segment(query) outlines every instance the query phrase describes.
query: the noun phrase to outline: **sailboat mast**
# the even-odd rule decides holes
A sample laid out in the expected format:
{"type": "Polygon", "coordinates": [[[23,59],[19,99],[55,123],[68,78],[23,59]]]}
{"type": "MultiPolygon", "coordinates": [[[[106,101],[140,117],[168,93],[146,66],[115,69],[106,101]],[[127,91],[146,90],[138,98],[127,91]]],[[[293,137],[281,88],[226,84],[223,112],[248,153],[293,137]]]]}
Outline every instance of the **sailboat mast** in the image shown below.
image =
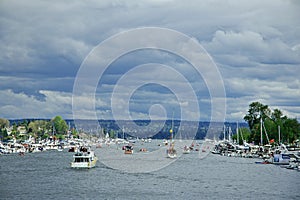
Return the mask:
{"type": "Polygon", "coordinates": [[[232,133],[231,128],[229,125],[228,132],[228,141],[231,142],[231,131],[232,133]]]}
{"type": "Polygon", "coordinates": [[[281,141],[280,134],[280,126],[278,124],[278,141],[279,145],[281,142],[280,139],[281,141]]]}
{"type": "Polygon", "coordinates": [[[172,117],[171,127],[170,134],[170,141],[172,141],[173,135],[174,119],[174,112],[173,110],[172,117]]]}
{"type": "Polygon", "coordinates": [[[223,140],[225,141],[226,139],[226,135],[225,137],[226,133],[225,134],[226,130],[226,127],[224,123],[223,132],[224,136],[223,140]]]}
{"type": "Polygon", "coordinates": [[[262,115],[260,118],[260,144],[263,145],[262,131],[262,115]]]}
{"type": "Polygon", "coordinates": [[[237,144],[239,144],[239,139],[238,126],[238,121],[237,123],[236,133],[237,135],[237,144]]]}

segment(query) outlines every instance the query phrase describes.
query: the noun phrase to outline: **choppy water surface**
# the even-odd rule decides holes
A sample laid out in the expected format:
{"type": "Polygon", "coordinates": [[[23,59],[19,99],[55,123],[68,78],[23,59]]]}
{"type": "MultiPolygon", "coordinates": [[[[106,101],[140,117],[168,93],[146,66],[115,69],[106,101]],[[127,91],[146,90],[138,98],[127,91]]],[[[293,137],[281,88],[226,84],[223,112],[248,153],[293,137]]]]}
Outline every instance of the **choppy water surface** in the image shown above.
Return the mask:
{"type": "MultiPolygon", "coordinates": [[[[203,159],[199,159],[197,151],[190,154],[183,155],[170,165],[160,170],[148,173],[128,173],[110,168],[98,161],[96,168],[88,170],[77,170],[69,168],[73,153],[50,151],[49,152],[25,154],[25,156],[13,155],[0,155],[0,199],[300,199],[300,172],[285,169],[272,165],[262,165],[254,164],[254,159],[224,157],[217,155],[210,155],[203,159]]],[[[96,153],[100,160],[103,149],[96,149],[96,153]]]]}

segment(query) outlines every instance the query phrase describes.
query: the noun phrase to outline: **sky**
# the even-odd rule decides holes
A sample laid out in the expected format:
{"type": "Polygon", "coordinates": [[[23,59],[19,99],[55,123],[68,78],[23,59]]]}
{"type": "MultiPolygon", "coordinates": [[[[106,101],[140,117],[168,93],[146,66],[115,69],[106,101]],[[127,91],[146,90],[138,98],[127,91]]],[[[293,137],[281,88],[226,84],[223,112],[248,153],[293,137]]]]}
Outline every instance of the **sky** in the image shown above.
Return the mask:
{"type": "Polygon", "coordinates": [[[222,111],[226,121],[242,121],[250,103],[256,101],[269,105],[271,109],[279,108],[288,117],[300,119],[300,1],[292,0],[255,0],[251,1],[223,0],[184,1],[170,0],[125,1],[117,0],[85,1],[49,0],[1,0],[0,8],[0,117],[9,119],[32,118],[52,118],[58,114],[67,119],[74,119],[74,109],[78,118],[87,119],[96,117],[98,119],[159,119],[164,117],[193,120],[198,118],[202,121],[209,121],[222,111]],[[163,33],[169,30],[190,38],[189,43],[197,42],[211,61],[201,62],[201,74],[187,58],[195,59],[199,58],[198,49],[185,48],[181,40],[176,40],[175,36],[165,37],[163,33]],[[98,61],[98,68],[105,69],[100,77],[99,72],[90,71],[85,84],[90,80],[97,80],[97,86],[82,88],[80,94],[75,92],[86,65],[98,61]],[[152,46],[151,40],[159,40],[156,45],[167,45],[166,50],[155,48],[143,48],[121,54],[114,58],[106,68],[102,64],[121,48],[138,46],[146,39],[152,46]],[[168,49],[177,46],[181,46],[180,52],[187,56],[184,58],[168,49]],[[157,30],[161,29],[161,35],[142,31],[149,27],[153,27],[157,30]],[[116,39],[125,35],[133,30],[142,30],[120,41],[116,39]],[[92,55],[105,45],[108,40],[105,50],[94,60],[92,55]],[[217,107],[224,105],[226,109],[213,111],[217,107]]]}

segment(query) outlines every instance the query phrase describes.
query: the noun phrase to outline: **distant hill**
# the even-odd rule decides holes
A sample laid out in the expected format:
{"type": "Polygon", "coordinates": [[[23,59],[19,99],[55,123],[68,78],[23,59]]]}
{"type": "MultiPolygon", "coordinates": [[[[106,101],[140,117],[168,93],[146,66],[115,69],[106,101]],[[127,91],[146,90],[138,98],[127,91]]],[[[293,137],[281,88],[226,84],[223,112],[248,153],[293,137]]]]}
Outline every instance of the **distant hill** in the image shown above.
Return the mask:
{"type": "MultiPolygon", "coordinates": [[[[125,131],[124,133],[121,126],[120,128],[114,120],[98,120],[99,126],[95,127],[95,124],[97,124],[97,121],[91,120],[79,120],[80,124],[80,127],[76,127],[79,130],[89,133],[97,135],[105,134],[113,131],[117,136],[121,138],[124,136],[125,138],[130,137],[136,137],[129,133],[131,132],[125,132],[131,128],[129,127],[124,127],[125,131]]],[[[174,137],[177,138],[182,137],[182,139],[204,139],[206,135],[209,128],[210,122],[198,122],[198,129],[196,134],[189,134],[188,127],[184,129],[185,131],[178,132],[178,128],[181,122],[180,120],[173,120],[174,137]]],[[[167,120],[163,128],[159,131],[155,133],[151,132],[151,127],[146,126],[151,122],[148,120],[136,120],[135,123],[140,126],[144,126],[143,133],[138,133],[143,137],[150,137],[154,139],[170,139],[170,130],[172,126],[172,120],[167,120]]],[[[237,124],[232,122],[226,122],[224,123],[212,123],[211,127],[212,126],[211,130],[213,134],[219,137],[223,137],[224,124],[226,128],[226,131],[231,130],[234,135],[235,133],[237,124]]],[[[14,120],[9,120],[11,125],[14,124],[29,123],[36,120],[45,120],[50,121],[50,119],[12,119],[14,120]]],[[[75,128],[75,123],[74,120],[68,119],[64,121],[66,121],[70,128],[75,128]]],[[[239,123],[239,127],[248,127],[248,123],[239,123]]],[[[155,126],[155,123],[160,123],[163,121],[154,121],[152,122],[155,126]]],[[[195,126],[194,121],[190,126],[195,126]]],[[[127,124],[127,122],[123,120],[123,124],[127,124]]]]}

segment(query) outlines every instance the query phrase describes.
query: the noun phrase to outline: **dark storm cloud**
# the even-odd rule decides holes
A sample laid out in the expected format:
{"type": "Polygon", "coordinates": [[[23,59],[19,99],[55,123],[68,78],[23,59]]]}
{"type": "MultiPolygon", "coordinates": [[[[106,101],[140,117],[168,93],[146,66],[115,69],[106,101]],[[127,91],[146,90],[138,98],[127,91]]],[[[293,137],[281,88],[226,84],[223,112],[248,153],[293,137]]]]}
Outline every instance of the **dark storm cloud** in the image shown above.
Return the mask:
{"type": "MultiPolygon", "coordinates": [[[[198,40],[205,48],[215,61],[221,72],[228,96],[227,101],[227,120],[240,120],[246,112],[249,102],[259,100],[272,106],[282,108],[288,114],[299,117],[300,111],[298,102],[300,95],[299,70],[300,66],[299,13],[300,4],[296,1],[275,0],[238,2],[233,0],[225,1],[217,1],[213,0],[184,2],[175,0],[135,1],[52,1],[32,0],[28,1],[5,0],[0,2],[0,90],[1,94],[0,107],[1,116],[14,118],[38,116],[43,117],[51,117],[56,112],[66,117],[72,117],[71,110],[73,83],[80,65],[94,47],[112,35],[133,28],[151,26],[170,28],[180,31],[198,40]],[[34,107],[45,109],[39,109],[32,113],[34,107]],[[11,97],[15,101],[8,101],[11,97]],[[19,104],[26,105],[20,108],[19,104]]],[[[179,59],[164,52],[145,52],[135,52],[114,62],[101,82],[104,86],[100,89],[103,93],[97,101],[97,105],[104,108],[102,113],[104,117],[108,112],[110,97],[109,93],[120,76],[129,69],[137,65],[151,61],[172,66],[177,69],[191,81],[201,102],[209,102],[209,96],[202,78],[194,73],[191,66],[179,59]]],[[[142,99],[144,98],[147,105],[153,91],[149,90],[138,94],[139,98],[132,106],[133,112],[138,116],[145,116],[142,99]]],[[[164,96],[164,91],[157,90],[162,101],[172,96],[164,96]]],[[[83,106],[90,100],[82,98],[83,106]]],[[[153,76],[158,76],[159,72],[153,72],[153,76]]],[[[204,111],[206,106],[201,106],[204,111]]],[[[131,43],[136,41],[125,41],[131,43]]]]}

